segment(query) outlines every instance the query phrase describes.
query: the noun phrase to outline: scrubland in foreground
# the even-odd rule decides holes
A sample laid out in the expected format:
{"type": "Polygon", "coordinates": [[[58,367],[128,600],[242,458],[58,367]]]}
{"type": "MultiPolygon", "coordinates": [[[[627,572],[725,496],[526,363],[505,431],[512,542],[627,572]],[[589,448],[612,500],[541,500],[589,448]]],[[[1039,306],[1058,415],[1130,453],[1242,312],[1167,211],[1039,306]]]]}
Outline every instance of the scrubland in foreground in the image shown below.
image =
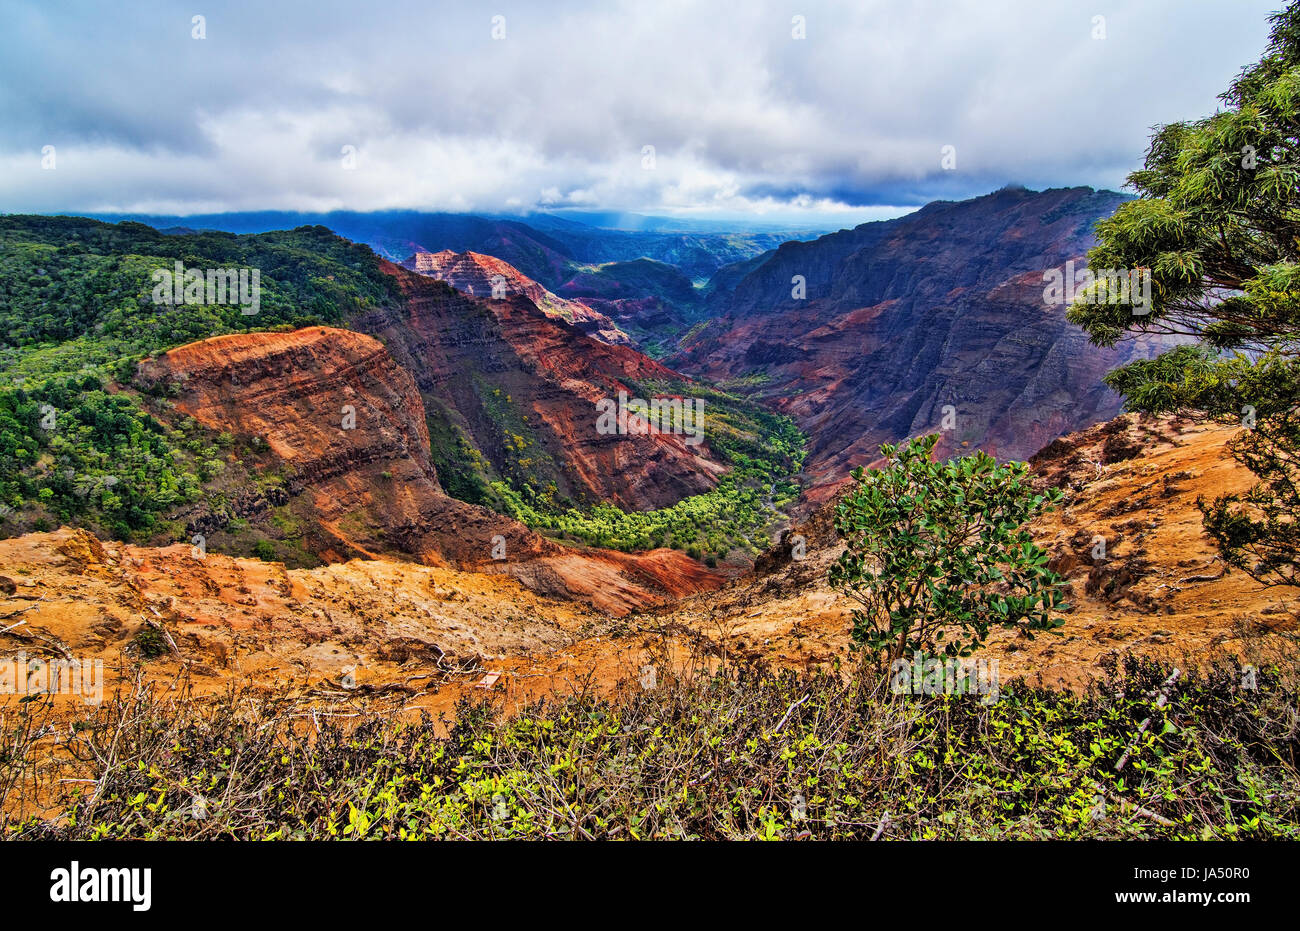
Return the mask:
{"type": "Polygon", "coordinates": [[[579,690],[505,714],[491,698],[461,700],[453,722],[364,711],[337,716],[281,696],[244,688],[205,701],[138,682],[70,725],[37,700],[3,710],[0,801],[8,812],[4,835],[24,839],[673,839],[1251,839],[1300,837],[1300,734],[1293,662],[1249,673],[1231,661],[1177,675],[1161,661],[1132,658],[1106,664],[1087,691],[1050,690],[1018,681],[1004,685],[995,702],[981,695],[894,695],[883,678],[866,671],[850,678],[771,671],[758,666],[688,667],[605,694],[579,690]]]}

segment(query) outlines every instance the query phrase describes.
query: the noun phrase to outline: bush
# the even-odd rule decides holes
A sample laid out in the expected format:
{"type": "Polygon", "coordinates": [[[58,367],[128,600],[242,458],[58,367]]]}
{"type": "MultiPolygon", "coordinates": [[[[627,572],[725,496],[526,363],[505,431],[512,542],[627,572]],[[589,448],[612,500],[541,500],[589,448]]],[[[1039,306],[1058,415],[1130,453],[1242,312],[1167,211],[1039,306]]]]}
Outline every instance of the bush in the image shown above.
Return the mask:
{"type": "Polygon", "coordinates": [[[1064,580],[1047,567],[1048,554],[1034,544],[1026,523],[1062,496],[1059,490],[1038,494],[1029,483],[1027,463],[999,464],[984,452],[944,463],[930,460],[938,435],[880,447],[889,464],[883,469],[853,471],[854,485],[836,508],[835,527],[848,546],[830,572],[831,583],[862,605],[853,612],[853,641],[891,661],[940,650],[949,655],[966,657],[986,639],[992,625],[1020,629],[1030,636],[1036,631],[1050,631],[1064,624],[1051,613],[1064,609],[1064,580]]]}
{"type": "Polygon", "coordinates": [[[168,645],[160,633],[152,626],[146,625],[139,631],[131,641],[137,655],[144,660],[155,659],[168,653],[168,645]]]}

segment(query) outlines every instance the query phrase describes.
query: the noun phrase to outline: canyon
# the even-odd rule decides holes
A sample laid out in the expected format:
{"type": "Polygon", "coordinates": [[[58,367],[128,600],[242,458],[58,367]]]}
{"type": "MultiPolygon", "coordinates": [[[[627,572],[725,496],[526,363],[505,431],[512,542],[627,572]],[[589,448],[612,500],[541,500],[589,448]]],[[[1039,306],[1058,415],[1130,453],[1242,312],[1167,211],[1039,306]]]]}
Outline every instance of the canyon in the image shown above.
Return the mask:
{"type": "MultiPolygon", "coordinates": [[[[168,382],[180,385],[174,410],[213,429],[260,440],[261,461],[247,464],[256,473],[285,472],[284,484],[261,496],[242,515],[255,518],[283,507],[304,530],[305,549],[325,562],[396,555],[426,564],[509,574],[536,590],[588,600],[616,614],[673,595],[721,584],[714,574],[682,553],[666,549],[638,555],[580,551],[560,545],[491,510],[450,497],[444,492],[432,463],[423,403],[414,380],[373,337],[343,329],[314,327],[287,333],[227,335],[180,347],[141,364],[136,380],[146,389],[168,382]]],[[[201,510],[185,515],[192,531],[220,530],[223,526],[201,510]]]]}
{"type": "MultiPolygon", "coordinates": [[[[153,548],[104,541],[71,528],[0,540],[0,618],[23,622],[6,634],[10,645],[54,661],[67,655],[103,661],[110,684],[128,675],[141,636],[159,630],[164,647],[144,668],[151,682],[185,681],[200,694],[215,693],[235,682],[249,682],[319,701],[358,705],[387,701],[400,710],[451,711],[460,697],[474,695],[487,672],[498,673],[492,692],[514,707],[555,692],[587,688],[609,689],[633,680],[647,667],[701,654],[715,662],[768,662],[784,668],[833,670],[850,668],[849,607],[826,583],[826,570],[839,552],[827,504],[796,528],[807,544],[803,559],[778,546],[749,574],[708,593],[686,594],[618,616],[584,602],[531,591],[512,576],[377,558],[354,558],[307,570],[220,554],[199,555],[187,544],[153,548]]],[[[1070,607],[1062,633],[1029,640],[997,631],[978,655],[997,662],[1000,676],[1071,688],[1083,687],[1105,657],[1130,653],[1173,658],[1231,656],[1262,664],[1298,635],[1294,601],[1222,566],[1201,529],[1196,497],[1248,487],[1252,477],[1224,451],[1232,429],[1129,415],[1057,441],[1033,462],[1038,482],[1063,488],[1063,505],[1032,528],[1071,585],[1070,607]],[[1097,537],[1107,540],[1105,557],[1097,557],[1097,537]]]]}
{"type": "Polygon", "coordinates": [[[570,323],[552,318],[519,289],[500,299],[470,297],[444,282],[383,262],[382,268],[396,279],[401,293],[400,303],[355,316],[352,326],[379,339],[424,393],[429,415],[464,433],[499,472],[538,484],[553,482],[559,495],[584,502],[606,501],[635,510],[660,507],[712,488],[725,468],[707,444],[691,446],[680,436],[665,433],[641,438],[600,433],[595,428],[598,402],[624,391],[638,397],[638,383],[679,383],[683,376],[628,347],[600,342],[570,323]]]}
{"type": "MultiPolygon", "coordinates": [[[[146,659],[150,676],[187,676],[202,691],[242,678],[350,700],[383,693],[410,707],[447,710],[490,672],[516,703],[588,681],[610,688],[647,664],[697,655],[835,672],[851,663],[848,607],[825,579],[840,545],[830,527],[834,504],[852,466],[876,461],[879,444],[938,430],[942,456],[983,449],[1003,459],[1031,457],[1036,481],[1064,489],[1067,501],[1032,529],[1074,591],[1065,635],[1026,642],[996,633],[984,650],[1009,673],[1077,687],[1099,660],[1118,651],[1248,652],[1294,629],[1293,606],[1221,565],[1201,530],[1196,497],[1244,489],[1250,476],[1224,452],[1231,429],[1126,414],[1100,379],[1113,366],[1157,352],[1166,344],[1147,338],[1100,351],[1043,299],[1043,273],[1086,254],[1094,222],[1122,201],[1120,195],[1080,188],[1037,192],[1013,189],[751,254],[713,268],[707,287],[654,258],[619,258],[591,267],[532,246],[494,255],[425,238],[397,265],[315,227],[246,240],[251,249],[289,248],[266,280],[331,281],[352,290],[320,323],[303,322],[279,296],[267,325],[164,346],[128,368],[109,394],[142,405],[148,429],[228,437],[206,491],[163,515],[185,533],[114,542],[74,525],[34,528],[0,539],[0,612],[14,645],[52,657],[93,656],[120,670],[156,632],[167,649],[146,659]],[[713,443],[674,433],[638,435],[596,429],[599,406],[612,398],[717,392],[721,386],[792,417],[807,435],[808,458],[787,507],[775,504],[776,486],[761,489],[779,541],[756,556],[704,560],[655,544],[623,553],[536,531],[491,506],[498,485],[542,490],[574,505],[650,513],[715,491],[746,456],[714,447],[737,428],[711,406],[713,443]],[[335,264],[301,271],[303,244],[335,264]]],[[[124,236],[156,254],[187,238],[104,226],[75,229],[111,257],[124,236]]],[[[191,241],[220,251],[245,241],[205,235],[191,241]]],[[[759,448],[772,438],[755,431],[737,449],[759,448]]],[[[119,326],[110,312],[84,329],[119,326]]],[[[496,222],[490,236],[522,233],[496,222]]]]}
{"type": "Polygon", "coordinates": [[[965,202],[937,202],[897,220],[867,224],[808,242],[787,242],[736,281],[715,319],[689,336],[669,362],[686,372],[715,379],[755,376],[762,380],[757,394],[794,418],[810,437],[809,476],[820,500],[850,468],[877,460],[879,444],[927,432],[943,433],[940,455],[980,448],[1000,458],[1026,458],[1056,437],[1117,415],[1121,399],[1100,382],[1105,372],[1132,359],[1151,356],[1169,345],[1154,338],[1136,340],[1107,351],[1090,345],[1082,332],[1065,321],[1065,307],[1043,302],[1043,273],[1084,256],[1093,243],[1092,224],[1124,201],[1113,192],[1076,188],[1034,192],[1011,188],[965,202]]]}

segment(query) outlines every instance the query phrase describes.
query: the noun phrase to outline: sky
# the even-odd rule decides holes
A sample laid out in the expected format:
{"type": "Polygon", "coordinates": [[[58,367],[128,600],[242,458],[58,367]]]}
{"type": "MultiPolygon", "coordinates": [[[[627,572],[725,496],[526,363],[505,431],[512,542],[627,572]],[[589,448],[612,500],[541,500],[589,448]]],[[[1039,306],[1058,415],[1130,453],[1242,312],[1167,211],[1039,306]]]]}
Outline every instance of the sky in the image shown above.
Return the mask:
{"type": "Polygon", "coordinates": [[[981,195],[1009,183],[1035,188],[1085,185],[1118,189],[1141,161],[1153,125],[1210,115],[1231,78],[1266,47],[1269,14],[1282,0],[884,0],[760,2],[406,2],[94,3],[0,0],[0,212],[193,214],[248,210],[417,209],[491,214],[574,209],[838,227],[902,214],[928,201],[981,195]]]}

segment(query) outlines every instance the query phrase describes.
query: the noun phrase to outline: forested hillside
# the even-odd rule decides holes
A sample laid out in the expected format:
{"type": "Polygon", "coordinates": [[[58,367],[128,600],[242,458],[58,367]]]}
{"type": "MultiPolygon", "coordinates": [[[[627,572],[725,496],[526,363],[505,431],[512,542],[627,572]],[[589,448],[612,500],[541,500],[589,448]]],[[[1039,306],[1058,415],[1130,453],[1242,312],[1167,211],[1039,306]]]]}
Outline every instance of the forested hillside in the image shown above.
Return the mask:
{"type": "MultiPolygon", "coordinates": [[[[662,545],[721,558],[735,549],[750,555],[765,544],[774,504],[791,500],[798,489],[789,481],[802,459],[802,438],[788,420],[724,392],[689,383],[630,351],[608,362],[588,393],[636,385],[625,373],[643,369],[657,380],[644,388],[706,396],[706,446],[713,463],[695,483],[681,483],[660,463],[653,496],[618,493],[636,470],[610,469],[604,492],[569,487],[563,439],[542,435],[543,420],[525,408],[519,373],[502,362],[522,336],[584,342],[586,336],[511,303],[495,319],[484,302],[438,297],[444,313],[467,315],[499,345],[463,397],[435,391],[446,375],[421,368],[437,342],[405,349],[386,325],[411,311],[394,274],[367,246],[347,242],[321,226],[244,236],[215,232],[170,235],[131,221],[113,225],[79,217],[0,217],[0,531],[7,535],[72,523],[124,540],[187,539],[194,525],[241,525],[233,499],[250,491],[275,499],[290,476],[285,464],[267,455],[263,437],[201,425],[177,407],[186,390],[185,380],[137,382],[137,362],[169,349],[222,334],[331,325],[372,331],[421,377],[434,460],[444,486],[452,495],[494,508],[555,536],[626,550],[662,545]],[[237,295],[169,303],[155,300],[156,272],[174,270],[178,262],[185,269],[258,270],[257,307],[240,304],[237,295]],[[506,324],[523,320],[517,337],[506,324]]],[[[248,537],[237,550],[274,552],[261,537],[295,532],[285,519],[248,537]]],[[[573,423],[595,422],[590,400],[579,394],[561,398],[573,423]]],[[[557,386],[575,373],[558,369],[529,376],[557,386]]],[[[627,445],[628,437],[596,437],[594,441],[627,445]]],[[[591,351],[577,349],[573,356],[591,365],[591,351]]]]}

